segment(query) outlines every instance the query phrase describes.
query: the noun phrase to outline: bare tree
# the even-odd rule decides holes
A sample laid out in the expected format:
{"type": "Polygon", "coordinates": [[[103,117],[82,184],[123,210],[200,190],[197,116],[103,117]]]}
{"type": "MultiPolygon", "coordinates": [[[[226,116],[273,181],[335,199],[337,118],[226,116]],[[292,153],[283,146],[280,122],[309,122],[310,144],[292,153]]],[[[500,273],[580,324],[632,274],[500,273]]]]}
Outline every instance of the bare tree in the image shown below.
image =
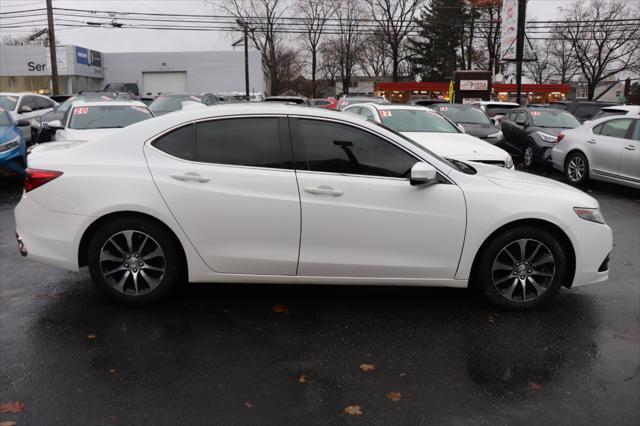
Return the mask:
{"type": "Polygon", "coordinates": [[[532,46],[535,53],[535,60],[528,61],[524,63],[529,75],[534,81],[537,84],[543,84],[549,82],[555,71],[551,61],[550,45],[547,43],[541,42],[543,43],[537,43],[533,46],[532,46]]]}
{"type": "Polygon", "coordinates": [[[318,56],[321,43],[325,30],[327,22],[335,10],[336,6],[333,0],[296,0],[295,10],[300,18],[305,29],[304,40],[305,38],[305,48],[311,56],[311,61],[310,65],[312,88],[312,97],[316,98],[316,76],[318,68],[318,56]]]}
{"type": "Polygon", "coordinates": [[[422,2],[419,0],[364,0],[367,4],[371,12],[373,18],[376,22],[389,47],[391,58],[392,73],[393,81],[399,81],[399,73],[400,63],[406,58],[402,56],[403,49],[402,48],[409,34],[414,30],[415,26],[414,18],[418,7],[422,2]]]}
{"type": "MultiPolygon", "coordinates": [[[[286,89],[291,89],[294,81],[300,77],[304,67],[303,63],[300,59],[300,52],[292,47],[279,46],[276,50],[276,73],[278,80],[277,82],[278,92],[272,92],[272,95],[277,95],[286,89]]],[[[300,87],[295,87],[295,91],[299,91],[300,87]]]]}
{"type": "Polygon", "coordinates": [[[363,38],[360,29],[360,19],[362,18],[358,0],[344,0],[336,10],[335,14],[337,22],[337,35],[328,40],[333,47],[339,67],[339,74],[342,81],[343,89],[344,94],[348,94],[352,76],[361,54],[363,38]]]}
{"type": "MultiPolygon", "coordinates": [[[[45,32],[44,34],[32,40],[29,40],[29,36],[19,37],[9,34],[3,36],[0,42],[1,45],[10,46],[38,45],[44,46],[48,46],[48,36],[45,32]]],[[[42,28],[37,28],[35,27],[31,30],[34,35],[42,30],[42,28]]]]}
{"type": "Polygon", "coordinates": [[[340,65],[337,56],[336,47],[332,39],[321,43],[319,52],[321,60],[319,67],[319,71],[322,75],[322,79],[328,81],[331,85],[335,84],[336,79],[340,72],[340,65]]]}
{"type": "Polygon", "coordinates": [[[372,77],[382,77],[387,75],[389,70],[390,58],[391,58],[389,46],[384,36],[378,30],[375,33],[366,37],[363,43],[363,47],[359,63],[360,67],[365,75],[372,77]]]}
{"type": "Polygon", "coordinates": [[[592,0],[588,3],[577,1],[566,8],[562,8],[564,19],[570,23],[565,24],[560,31],[562,37],[570,42],[583,77],[586,81],[588,93],[588,99],[593,99],[596,86],[601,82],[623,71],[636,70],[640,67],[640,55],[638,46],[640,42],[640,20],[634,21],[622,21],[629,18],[639,18],[640,13],[632,8],[631,3],[619,0],[610,1],[600,0],[592,0]]]}
{"type": "Polygon", "coordinates": [[[500,73],[500,38],[501,8],[502,0],[485,0],[483,4],[476,4],[480,13],[480,20],[487,22],[484,24],[476,27],[479,43],[476,44],[476,65],[483,69],[487,69],[494,74],[500,73]]]}
{"type": "Polygon", "coordinates": [[[554,76],[557,81],[562,84],[567,83],[578,73],[579,67],[575,55],[575,51],[571,42],[556,34],[553,37],[558,39],[550,40],[548,49],[550,55],[549,60],[554,72],[554,76]]]}
{"type": "Polygon", "coordinates": [[[280,92],[277,59],[277,49],[282,40],[280,31],[282,30],[285,5],[282,0],[253,0],[249,1],[239,0],[225,0],[221,7],[225,11],[238,19],[241,25],[247,25],[250,30],[249,35],[253,44],[261,53],[263,71],[269,80],[269,90],[271,94],[280,92]]]}

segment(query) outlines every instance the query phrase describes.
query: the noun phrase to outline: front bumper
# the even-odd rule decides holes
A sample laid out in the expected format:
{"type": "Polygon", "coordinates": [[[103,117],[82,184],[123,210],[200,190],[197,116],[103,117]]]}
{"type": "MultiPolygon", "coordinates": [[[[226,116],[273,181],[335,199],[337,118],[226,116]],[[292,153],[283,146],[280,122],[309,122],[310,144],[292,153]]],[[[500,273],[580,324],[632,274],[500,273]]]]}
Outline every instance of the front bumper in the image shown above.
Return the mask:
{"type": "Polygon", "coordinates": [[[570,237],[572,241],[576,258],[575,274],[572,287],[582,286],[602,282],[607,280],[609,275],[608,262],[606,262],[612,250],[613,244],[611,228],[605,224],[600,224],[581,219],[579,219],[570,227],[570,237]]]}

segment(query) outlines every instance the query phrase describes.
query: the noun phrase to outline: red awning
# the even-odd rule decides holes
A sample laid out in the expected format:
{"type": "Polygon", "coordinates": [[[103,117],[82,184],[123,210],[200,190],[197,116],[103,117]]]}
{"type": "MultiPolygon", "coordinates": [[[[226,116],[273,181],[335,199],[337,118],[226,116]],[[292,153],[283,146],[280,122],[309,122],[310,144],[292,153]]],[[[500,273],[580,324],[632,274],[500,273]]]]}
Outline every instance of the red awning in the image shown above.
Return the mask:
{"type": "Polygon", "coordinates": [[[447,92],[449,89],[449,82],[382,82],[374,84],[375,90],[384,91],[397,91],[401,92],[408,91],[434,91],[447,92]]]}
{"type": "MultiPolygon", "coordinates": [[[[566,94],[570,92],[570,84],[522,84],[522,92],[545,93],[558,92],[566,94]]],[[[515,93],[517,90],[517,84],[507,84],[493,83],[492,86],[494,92],[504,92],[515,93]]]]}

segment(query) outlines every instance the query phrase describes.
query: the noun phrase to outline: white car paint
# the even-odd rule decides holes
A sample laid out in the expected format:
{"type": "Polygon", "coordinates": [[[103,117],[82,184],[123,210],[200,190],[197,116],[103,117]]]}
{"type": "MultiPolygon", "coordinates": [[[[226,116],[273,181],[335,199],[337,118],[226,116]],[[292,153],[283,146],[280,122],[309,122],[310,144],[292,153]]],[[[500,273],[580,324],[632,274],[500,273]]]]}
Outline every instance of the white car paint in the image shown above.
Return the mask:
{"type": "Polygon", "coordinates": [[[79,270],[80,241],[89,227],[104,215],[119,212],[137,212],[153,216],[172,230],[185,252],[190,282],[380,284],[467,287],[475,257],[483,243],[501,226],[523,219],[545,221],[565,233],[576,254],[573,287],[607,280],[609,271],[598,272],[598,268],[612,248],[612,232],[607,225],[586,221],[577,216],[573,207],[599,208],[596,200],[580,191],[548,179],[478,163],[476,175],[466,174],[411,142],[379,126],[344,113],[278,104],[233,104],[170,114],[132,125],[116,134],[110,134],[88,143],[60,144],[31,153],[29,161],[31,168],[62,171],[63,175],[24,195],[15,210],[17,230],[32,260],[74,271],[79,270]],[[187,122],[252,115],[269,115],[310,118],[337,122],[371,132],[436,168],[445,182],[426,186],[411,186],[407,179],[201,163],[177,159],[149,145],[156,136],[187,122]],[[336,196],[315,195],[309,189],[330,185],[341,190],[336,196]],[[205,178],[202,182],[172,180],[171,175],[188,173],[198,173],[205,178]]]}
{"type": "MultiPolygon", "coordinates": [[[[1,92],[0,96],[8,96],[17,100],[15,107],[11,110],[8,111],[16,123],[20,120],[25,120],[30,121],[35,118],[43,115],[47,113],[57,106],[56,102],[45,96],[32,93],[1,92]],[[20,112],[21,107],[24,105],[26,96],[43,99],[47,102],[52,104],[52,107],[33,110],[30,112],[20,112]]],[[[29,143],[31,139],[31,135],[30,126],[22,126],[18,128],[22,130],[26,142],[29,143]]]]}
{"type": "MultiPolygon", "coordinates": [[[[508,152],[492,144],[470,135],[463,133],[413,132],[400,132],[405,136],[415,141],[426,148],[443,157],[464,161],[487,162],[494,164],[501,163],[509,168],[514,169],[513,160],[508,152]]],[[[460,127],[439,113],[429,108],[417,106],[399,105],[358,104],[346,108],[342,111],[361,118],[367,119],[365,115],[353,113],[359,108],[366,108],[375,122],[382,123],[380,111],[409,110],[420,110],[437,115],[450,123],[454,127],[460,130],[460,127]]]]}

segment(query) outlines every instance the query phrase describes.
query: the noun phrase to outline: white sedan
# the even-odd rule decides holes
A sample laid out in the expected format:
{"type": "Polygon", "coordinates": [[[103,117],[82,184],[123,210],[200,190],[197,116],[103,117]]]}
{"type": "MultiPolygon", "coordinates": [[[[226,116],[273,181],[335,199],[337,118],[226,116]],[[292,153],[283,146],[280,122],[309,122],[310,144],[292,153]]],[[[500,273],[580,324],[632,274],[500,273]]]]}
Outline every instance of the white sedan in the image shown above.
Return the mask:
{"type": "Polygon", "coordinates": [[[138,101],[120,100],[105,100],[101,101],[75,101],[66,112],[62,119],[43,123],[44,127],[57,130],[54,136],[54,141],[89,141],[113,132],[115,130],[153,117],[154,115],[144,103],[138,101]]]}
{"type": "Polygon", "coordinates": [[[434,110],[418,106],[396,105],[359,104],[347,107],[343,111],[358,115],[364,118],[381,124],[411,139],[437,154],[448,159],[479,162],[492,165],[514,169],[512,157],[504,150],[480,139],[464,133],[460,127],[434,110]]]}
{"type": "MultiPolygon", "coordinates": [[[[13,119],[16,123],[20,122],[25,124],[35,118],[43,115],[49,112],[59,104],[45,96],[39,95],[32,93],[10,93],[4,92],[0,94],[0,106],[10,113],[13,119]]],[[[20,127],[28,144],[31,139],[31,133],[28,125],[20,127]]]]}
{"type": "Polygon", "coordinates": [[[595,199],[565,184],[532,175],[481,164],[470,167],[466,163],[448,161],[383,126],[340,112],[277,104],[235,104],[170,114],[135,124],[123,130],[88,143],[65,143],[31,154],[24,195],[15,210],[18,244],[22,254],[36,261],[75,271],[87,265],[96,285],[120,300],[137,303],[155,301],[188,279],[192,282],[367,284],[464,287],[477,286],[494,305],[515,309],[530,309],[552,298],[560,288],[601,282],[608,278],[608,256],[612,246],[612,230],[606,225],[595,199]]]}

